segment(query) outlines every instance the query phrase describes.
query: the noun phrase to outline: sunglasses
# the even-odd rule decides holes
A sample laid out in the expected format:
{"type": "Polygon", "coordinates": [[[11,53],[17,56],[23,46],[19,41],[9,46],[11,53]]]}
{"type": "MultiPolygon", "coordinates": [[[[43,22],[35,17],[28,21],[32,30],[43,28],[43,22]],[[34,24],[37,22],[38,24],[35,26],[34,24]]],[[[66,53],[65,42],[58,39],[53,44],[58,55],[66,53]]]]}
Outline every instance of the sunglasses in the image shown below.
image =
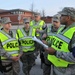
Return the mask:
{"type": "Polygon", "coordinates": [[[29,22],[24,23],[27,24],[29,24],[29,22]]]}
{"type": "Polygon", "coordinates": [[[63,15],[60,16],[69,16],[67,15],[61,14],[63,15]]]}
{"type": "Polygon", "coordinates": [[[57,21],[53,21],[53,22],[58,23],[57,21]]]}

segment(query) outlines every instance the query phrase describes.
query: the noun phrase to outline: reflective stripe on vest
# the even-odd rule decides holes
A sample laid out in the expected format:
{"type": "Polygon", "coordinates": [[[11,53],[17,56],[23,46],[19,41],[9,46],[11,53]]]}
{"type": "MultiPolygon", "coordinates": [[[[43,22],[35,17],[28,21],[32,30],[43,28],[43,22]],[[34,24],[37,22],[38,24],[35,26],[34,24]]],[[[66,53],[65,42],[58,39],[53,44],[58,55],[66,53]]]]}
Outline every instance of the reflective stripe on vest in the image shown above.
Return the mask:
{"type": "Polygon", "coordinates": [[[34,46],[34,41],[32,40],[32,36],[35,36],[34,32],[35,31],[31,28],[30,27],[29,34],[28,36],[27,33],[22,29],[24,28],[18,30],[18,32],[19,36],[20,34],[19,38],[20,44],[21,42],[22,49],[24,52],[33,51],[35,47],[34,46]]]}
{"type": "Polygon", "coordinates": [[[51,25],[48,25],[47,28],[47,34],[48,36],[51,35],[51,25]]]}
{"type": "Polygon", "coordinates": [[[19,52],[14,50],[13,52],[8,52],[8,54],[12,55],[13,54],[17,54],[19,52]]]}
{"type": "Polygon", "coordinates": [[[20,38],[19,40],[27,39],[32,38],[30,39],[34,38],[30,36],[31,37],[27,36],[29,37],[25,36],[27,37],[20,38]]]}
{"type": "MultiPolygon", "coordinates": [[[[57,35],[53,36],[53,38],[52,38],[53,41],[52,41],[52,46],[51,47],[54,48],[55,50],[63,51],[63,52],[69,52],[70,50],[68,49],[69,48],[69,43],[70,43],[71,39],[75,31],[75,27],[71,27],[72,28],[66,29],[66,31],[64,33],[62,32],[61,34],[57,34],[57,35]],[[62,33],[63,33],[63,34],[62,33]]],[[[65,60],[64,60],[60,58],[57,58],[56,56],[53,55],[48,55],[48,60],[53,63],[56,67],[67,67],[68,66],[68,64],[75,64],[75,63],[72,63],[65,60]]]]}
{"type": "Polygon", "coordinates": [[[70,39],[60,34],[56,34],[53,36],[57,36],[55,37],[59,38],[65,42],[69,44],[70,40],[70,39]]]}
{"type": "Polygon", "coordinates": [[[11,41],[16,40],[13,38],[11,39],[9,39],[3,42],[2,41],[2,45],[3,45],[11,41]]]}
{"type": "MultiPolygon", "coordinates": [[[[23,35],[27,37],[27,33],[23,30],[25,29],[21,29],[21,30],[23,34],[23,35]]],[[[29,35],[30,36],[32,36],[32,30],[34,29],[30,28],[29,35]]]]}
{"type": "Polygon", "coordinates": [[[31,47],[27,46],[29,47],[22,46],[22,48],[24,52],[32,51],[36,48],[33,46],[31,47]]]}
{"type": "Polygon", "coordinates": [[[3,31],[1,30],[0,30],[0,32],[6,36],[10,39],[12,37],[3,31]]]}
{"type": "MultiPolygon", "coordinates": [[[[1,60],[7,60],[7,57],[1,57],[1,60]]],[[[20,54],[16,53],[18,54],[14,53],[16,54],[12,54],[12,56],[18,56],[20,54]]]]}
{"type": "Polygon", "coordinates": [[[65,27],[65,25],[61,25],[58,29],[57,34],[61,32],[61,29],[62,31],[65,27]]]}

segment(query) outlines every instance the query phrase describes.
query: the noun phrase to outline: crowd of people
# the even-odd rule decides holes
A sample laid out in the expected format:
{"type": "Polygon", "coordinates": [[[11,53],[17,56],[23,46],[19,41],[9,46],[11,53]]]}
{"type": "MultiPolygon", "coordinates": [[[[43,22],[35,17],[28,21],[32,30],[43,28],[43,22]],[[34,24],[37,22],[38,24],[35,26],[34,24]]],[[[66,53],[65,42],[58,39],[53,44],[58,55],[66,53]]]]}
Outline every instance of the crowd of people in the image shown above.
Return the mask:
{"type": "Polygon", "coordinates": [[[24,17],[23,22],[24,26],[25,27],[16,29],[16,33],[11,30],[12,24],[11,26],[11,21],[9,17],[4,17],[1,19],[0,20],[0,24],[2,24],[2,27],[0,29],[0,72],[4,75],[19,75],[20,69],[19,59],[21,61],[23,65],[22,64],[22,69],[25,75],[30,75],[30,72],[33,66],[36,65],[35,61],[38,55],[39,54],[40,54],[41,64],[41,66],[43,70],[43,75],[75,75],[75,8],[71,7],[66,7],[62,9],[63,10],[59,12],[54,15],[52,19],[52,23],[49,25],[48,25],[42,20],[41,19],[41,15],[38,13],[34,14],[34,19],[32,20],[25,18],[24,17]],[[41,41],[49,47],[47,48],[43,47],[41,44],[36,41],[33,40],[33,37],[35,37],[41,41]]]}

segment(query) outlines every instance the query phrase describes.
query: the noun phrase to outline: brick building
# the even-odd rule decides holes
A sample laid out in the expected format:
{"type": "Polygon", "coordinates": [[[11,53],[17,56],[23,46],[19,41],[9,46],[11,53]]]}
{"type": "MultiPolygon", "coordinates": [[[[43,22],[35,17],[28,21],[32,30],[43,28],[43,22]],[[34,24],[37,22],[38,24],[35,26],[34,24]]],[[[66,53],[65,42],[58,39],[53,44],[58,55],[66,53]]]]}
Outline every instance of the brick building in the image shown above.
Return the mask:
{"type": "MultiPolygon", "coordinates": [[[[29,19],[33,18],[33,14],[36,12],[27,11],[29,10],[18,9],[6,10],[0,9],[0,17],[10,17],[11,20],[13,25],[18,25],[18,24],[22,25],[23,23],[23,18],[29,18],[29,19]]],[[[46,17],[42,18],[44,21],[48,23],[51,22],[52,17],[46,17]]]]}
{"type": "Polygon", "coordinates": [[[31,18],[33,16],[33,12],[27,10],[19,9],[7,10],[2,10],[1,8],[0,13],[0,17],[10,17],[11,20],[13,25],[16,24],[23,24],[23,18],[31,18]]]}
{"type": "Polygon", "coordinates": [[[52,21],[52,16],[49,16],[45,17],[40,18],[45,21],[47,23],[51,23],[52,21]]]}

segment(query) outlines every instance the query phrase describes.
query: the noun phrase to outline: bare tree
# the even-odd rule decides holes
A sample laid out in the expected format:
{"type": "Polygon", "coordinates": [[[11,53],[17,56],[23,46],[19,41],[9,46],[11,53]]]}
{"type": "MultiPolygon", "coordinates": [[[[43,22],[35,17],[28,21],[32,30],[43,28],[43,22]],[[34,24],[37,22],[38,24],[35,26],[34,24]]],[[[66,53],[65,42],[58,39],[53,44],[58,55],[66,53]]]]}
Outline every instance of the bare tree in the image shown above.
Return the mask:
{"type": "Polygon", "coordinates": [[[31,10],[33,13],[34,9],[34,4],[32,2],[31,6],[31,10]]]}
{"type": "Polygon", "coordinates": [[[34,13],[34,3],[32,3],[30,9],[32,13],[32,17],[34,13]]]}
{"type": "Polygon", "coordinates": [[[42,13],[42,17],[45,17],[45,10],[43,8],[42,13]]]}
{"type": "Polygon", "coordinates": [[[32,13],[31,20],[33,20],[34,10],[34,4],[33,2],[30,6],[30,10],[32,13]]]}

